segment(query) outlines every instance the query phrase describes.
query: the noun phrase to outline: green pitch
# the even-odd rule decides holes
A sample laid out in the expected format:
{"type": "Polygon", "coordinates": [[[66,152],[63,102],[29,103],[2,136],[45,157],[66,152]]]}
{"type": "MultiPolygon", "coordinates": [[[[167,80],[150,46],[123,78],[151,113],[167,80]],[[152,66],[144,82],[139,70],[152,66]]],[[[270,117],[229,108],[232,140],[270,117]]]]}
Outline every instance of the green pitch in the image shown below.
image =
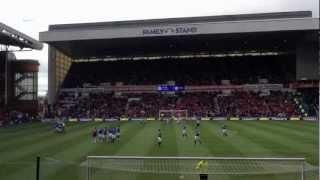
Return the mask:
{"type": "MultiPolygon", "coordinates": [[[[318,167],[318,123],[297,121],[233,121],[215,122],[209,121],[201,123],[201,139],[203,143],[195,146],[193,142],[194,130],[195,124],[191,122],[187,123],[188,138],[183,139],[181,133],[181,125],[174,122],[168,124],[160,122],[148,122],[144,125],[137,122],[128,122],[118,123],[121,127],[121,141],[115,144],[99,143],[93,144],[91,137],[91,129],[94,127],[107,127],[119,125],[110,123],[67,123],[65,134],[58,134],[54,133],[52,124],[39,124],[41,123],[28,124],[4,129],[0,129],[0,180],[35,180],[35,160],[37,155],[41,156],[41,179],[46,180],[84,180],[86,176],[85,163],[87,155],[123,155],[146,156],[219,156],[226,157],[230,156],[257,157],[306,157],[309,166],[318,167]],[[158,127],[162,130],[163,143],[161,148],[157,147],[156,139],[158,127]],[[229,136],[224,138],[221,134],[221,127],[224,123],[228,126],[229,136]]],[[[156,179],[198,179],[198,177],[179,176],[161,177],[159,174],[156,179]]],[[[258,176],[258,175],[250,178],[261,180],[273,179],[277,180],[282,179],[281,176],[258,176]]],[[[149,176],[137,175],[129,178],[146,180],[151,178],[149,176]]],[[[316,169],[308,173],[309,179],[316,179],[316,169]]],[[[232,176],[222,176],[218,179],[224,179],[233,180],[232,176]]],[[[235,179],[249,179],[244,177],[239,176],[235,179]]]]}

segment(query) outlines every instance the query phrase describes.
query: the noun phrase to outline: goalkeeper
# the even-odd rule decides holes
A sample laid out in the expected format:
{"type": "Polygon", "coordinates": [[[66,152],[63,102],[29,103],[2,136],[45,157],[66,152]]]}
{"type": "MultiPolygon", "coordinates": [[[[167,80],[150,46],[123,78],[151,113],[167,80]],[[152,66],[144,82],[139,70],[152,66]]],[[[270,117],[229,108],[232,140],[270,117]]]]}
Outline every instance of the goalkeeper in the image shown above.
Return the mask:
{"type": "Polygon", "coordinates": [[[208,180],[208,174],[206,173],[208,169],[208,162],[205,160],[200,160],[196,165],[195,169],[200,172],[199,173],[200,180],[208,180]]]}

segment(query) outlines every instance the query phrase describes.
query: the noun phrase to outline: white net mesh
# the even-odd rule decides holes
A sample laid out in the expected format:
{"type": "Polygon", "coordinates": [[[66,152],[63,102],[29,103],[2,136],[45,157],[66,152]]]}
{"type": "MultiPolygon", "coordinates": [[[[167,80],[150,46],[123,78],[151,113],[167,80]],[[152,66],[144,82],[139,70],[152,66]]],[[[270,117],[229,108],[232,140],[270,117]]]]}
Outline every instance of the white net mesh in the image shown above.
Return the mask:
{"type": "MultiPolygon", "coordinates": [[[[247,175],[284,176],[291,179],[303,179],[304,173],[306,166],[303,158],[223,158],[179,157],[88,157],[88,179],[100,179],[96,177],[106,177],[111,175],[138,174],[140,178],[145,174],[161,176],[172,175],[175,177],[182,175],[187,176],[191,176],[200,174],[219,175],[226,175],[230,176],[239,175],[247,175]]],[[[138,179],[144,179],[143,177],[138,179]]]]}

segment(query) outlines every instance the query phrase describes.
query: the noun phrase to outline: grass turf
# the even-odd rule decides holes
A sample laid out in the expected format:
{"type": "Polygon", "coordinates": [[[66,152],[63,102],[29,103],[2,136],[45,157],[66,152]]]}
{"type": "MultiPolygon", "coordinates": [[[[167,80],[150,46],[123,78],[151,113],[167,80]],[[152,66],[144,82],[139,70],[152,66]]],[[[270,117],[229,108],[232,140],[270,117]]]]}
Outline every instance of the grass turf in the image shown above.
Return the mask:
{"type": "MultiPolygon", "coordinates": [[[[309,165],[318,166],[318,123],[297,121],[217,121],[215,122],[209,121],[201,123],[201,137],[203,144],[194,146],[193,141],[193,131],[195,124],[192,122],[187,122],[188,138],[184,140],[181,136],[181,125],[175,123],[167,124],[160,122],[148,122],[143,125],[136,122],[121,122],[121,141],[115,144],[99,143],[94,144],[90,136],[92,127],[108,127],[118,125],[111,123],[68,123],[66,128],[67,132],[64,134],[58,134],[54,133],[52,124],[43,124],[39,123],[27,124],[15,127],[0,129],[0,179],[11,180],[25,179],[26,180],[35,180],[35,160],[37,155],[41,156],[42,160],[41,171],[41,178],[44,180],[68,180],[73,179],[82,180],[86,179],[86,170],[83,165],[86,159],[87,155],[124,155],[147,156],[226,156],[261,157],[305,157],[309,165]],[[163,142],[162,147],[158,148],[156,141],[157,129],[162,128],[163,142]],[[220,132],[221,124],[227,124],[229,131],[229,137],[223,137],[220,132]]],[[[269,179],[273,180],[286,179],[286,176],[279,175],[261,176],[220,176],[218,177],[208,176],[213,179],[224,179],[228,180],[239,179],[256,179],[260,180],[269,179]]],[[[136,175],[121,176],[126,179],[140,179],[144,180],[151,179],[179,179],[176,175],[155,175],[134,174],[136,175]]],[[[316,179],[317,174],[315,170],[308,174],[312,179],[316,179]]],[[[183,179],[198,179],[198,176],[189,176],[185,175],[183,179]]],[[[299,176],[290,177],[290,179],[294,178],[299,176]]]]}

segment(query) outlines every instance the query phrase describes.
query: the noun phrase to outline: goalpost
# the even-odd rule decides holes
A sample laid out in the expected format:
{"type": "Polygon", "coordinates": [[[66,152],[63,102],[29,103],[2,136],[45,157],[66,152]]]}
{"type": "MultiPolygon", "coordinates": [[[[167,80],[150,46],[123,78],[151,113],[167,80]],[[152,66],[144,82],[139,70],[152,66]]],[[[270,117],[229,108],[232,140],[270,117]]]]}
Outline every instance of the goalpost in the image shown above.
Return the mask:
{"type": "Polygon", "coordinates": [[[163,179],[167,180],[180,179],[200,179],[200,175],[205,175],[209,179],[227,179],[231,180],[236,179],[260,179],[257,177],[262,177],[262,179],[274,179],[275,177],[279,179],[306,180],[305,176],[306,168],[306,163],[304,158],[257,158],[235,157],[150,157],[128,156],[88,156],[86,168],[87,170],[87,180],[118,179],[139,179],[143,180],[152,179],[163,179]]]}
{"type": "Polygon", "coordinates": [[[169,121],[174,118],[178,121],[178,122],[182,120],[186,120],[188,117],[188,111],[184,109],[185,110],[180,110],[171,109],[167,110],[159,110],[159,114],[158,119],[161,120],[169,121]]]}

